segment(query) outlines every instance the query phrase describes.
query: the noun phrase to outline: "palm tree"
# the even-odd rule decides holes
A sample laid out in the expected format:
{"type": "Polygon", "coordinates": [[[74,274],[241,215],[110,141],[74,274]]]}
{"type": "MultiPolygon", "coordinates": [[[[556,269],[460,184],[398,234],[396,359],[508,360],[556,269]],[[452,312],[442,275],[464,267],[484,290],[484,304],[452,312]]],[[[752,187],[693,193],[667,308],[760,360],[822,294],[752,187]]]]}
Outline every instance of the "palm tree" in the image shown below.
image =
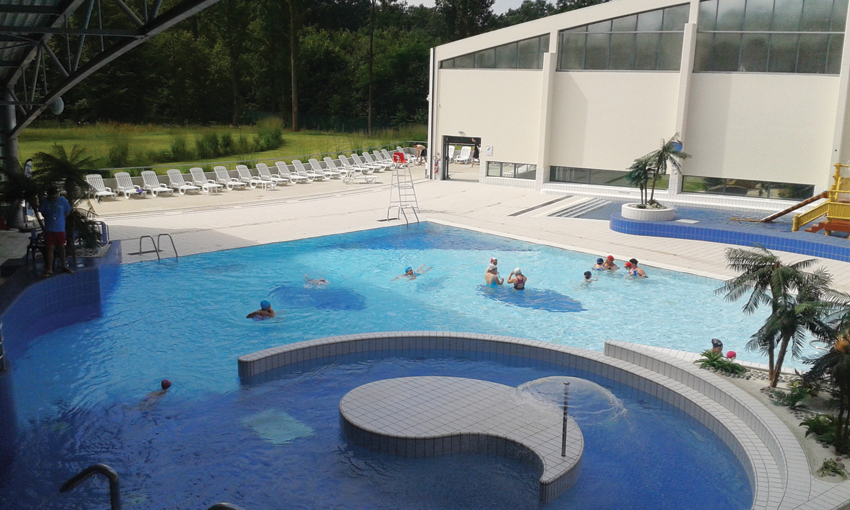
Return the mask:
{"type": "Polygon", "coordinates": [[[681,167],[681,161],[690,157],[691,155],[682,151],[682,145],[677,132],[675,135],[668,140],[662,140],[662,144],[660,148],[647,154],[642,158],[647,160],[652,177],[651,190],[650,196],[647,204],[652,205],[655,203],[654,198],[654,193],[658,176],[667,172],[668,166],[674,170],[679,171],[681,167]]]}
{"type": "Polygon", "coordinates": [[[781,369],[788,348],[793,339],[792,356],[800,356],[804,334],[806,330],[818,337],[829,337],[831,331],[824,318],[832,307],[825,300],[831,277],[822,269],[810,274],[804,270],[816,263],[817,259],[808,259],[789,265],[782,264],[779,258],[764,247],[758,245],[754,251],[735,248],[726,249],[727,267],[742,274],[727,281],[714,292],[724,294],[725,301],[735,301],[746,294],[751,293],[742,310],[747,314],[752,314],[762,305],[770,305],[772,313],[747,345],[748,349],[759,348],[768,354],[770,387],[776,387],[781,369]],[[777,344],[780,350],[776,356],[777,344]]]}
{"type": "Polygon", "coordinates": [[[834,445],[837,453],[842,454],[850,453],[850,353],[846,353],[847,349],[840,349],[833,348],[819,358],[805,360],[814,366],[803,376],[809,380],[829,379],[833,386],[833,396],[837,399],[838,413],[835,440],[834,445]]]}
{"type": "MultiPolygon", "coordinates": [[[[22,202],[26,203],[35,211],[38,207],[38,197],[44,193],[41,184],[33,179],[28,177],[21,171],[10,169],[4,166],[0,166],[0,175],[2,175],[2,179],[0,179],[0,202],[6,204],[5,210],[2,215],[11,220],[17,217],[18,211],[22,202]]],[[[43,229],[40,217],[36,215],[37,220],[43,229]]],[[[24,225],[17,225],[21,227],[24,225]]]]}
{"type": "Polygon", "coordinates": [[[647,196],[646,196],[649,178],[651,173],[650,167],[650,163],[646,156],[634,160],[633,164],[628,168],[628,172],[625,177],[630,183],[639,187],[641,200],[641,208],[645,208],[647,201],[647,196]]]}

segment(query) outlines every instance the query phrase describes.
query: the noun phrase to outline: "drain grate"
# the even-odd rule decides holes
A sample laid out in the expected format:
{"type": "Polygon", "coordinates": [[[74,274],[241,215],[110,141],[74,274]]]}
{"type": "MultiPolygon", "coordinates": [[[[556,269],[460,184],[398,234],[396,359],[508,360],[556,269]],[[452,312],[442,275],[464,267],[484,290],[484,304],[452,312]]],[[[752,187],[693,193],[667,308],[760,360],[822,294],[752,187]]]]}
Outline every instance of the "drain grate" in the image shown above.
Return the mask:
{"type": "Polygon", "coordinates": [[[603,207],[611,203],[610,201],[598,198],[592,198],[592,199],[573,205],[550,214],[547,216],[552,217],[575,218],[587,213],[603,207]]]}
{"type": "Polygon", "coordinates": [[[545,207],[561,201],[572,197],[572,195],[566,195],[557,199],[540,204],[508,215],[510,217],[514,216],[518,216],[532,211],[545,207]]]}

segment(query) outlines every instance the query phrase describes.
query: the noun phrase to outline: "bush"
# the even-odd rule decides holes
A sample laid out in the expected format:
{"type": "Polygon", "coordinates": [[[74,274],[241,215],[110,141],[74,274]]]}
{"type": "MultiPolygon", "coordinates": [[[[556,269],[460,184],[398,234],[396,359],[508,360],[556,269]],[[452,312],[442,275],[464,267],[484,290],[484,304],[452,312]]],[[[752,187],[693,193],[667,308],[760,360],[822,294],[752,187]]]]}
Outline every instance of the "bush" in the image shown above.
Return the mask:
{"type": "Polygon", "coordinates": [[[721,353],[714,352],[713,350],[707,350],[702,353],[701,358],[696,361],[700,366],[700,367],[705,369],[712,368],[735,375],[739,375],[745,373],[747,369],[743,366],[723,357],[721,353]]]}
{"type": "Polygon", "coordinates": [[[217,157],[221,154],[218,134],[214,132],[209,132],[202,135],[197,139],[196,138],[195,143],[198,159],[209,159],[217,157]]]}
{"type": "Polygon", "coordinates": [[[837,419],[835,416],[826,414],[818,414],[813,417],[808,418],[799,424],[802,426],[806,426],[808,430],[805,435],[816,434],[821,441],[830,444],[834,444],[837,426],[837,419]]]}
{"type": "Polygon", "coordinates": [[[235,154],[247,154],[251,152],[251,145],[247,138],[243,135],[240,135],[236,140],[234,144],[234,148],[235,154]]]}
{"type": "Polygon", "coordinates": [[[174,139],[171,145],[171,161],[185,161],[195,159],[193,153],[188,149],[188,145],[185,137],[179,136],[174,139]]]}
{"type": "Polygon", "coordinates": [[[268,117],[257,124],[258,129],[258,133],[255,139],[255,150],[258,152],[273,150],[283,146],[284,143],[282,135],[282,123],[279,118],[272,117],[268,117]]]}
{"type": "Polygon", "coordinates": [[[114,168],[118,168],[130,166],[130,150],[128,141],[124,140],[125,141],[120,141],[116,144],[109,147],[106,163],[106,166],[114,168]]]}
{"type": "Polygon", "coordinates": [[[222,155],[230,155],[234,154],[234,141],[231,133],[226,133],[220,136],[219,143],[220,150],[222,155]]]}

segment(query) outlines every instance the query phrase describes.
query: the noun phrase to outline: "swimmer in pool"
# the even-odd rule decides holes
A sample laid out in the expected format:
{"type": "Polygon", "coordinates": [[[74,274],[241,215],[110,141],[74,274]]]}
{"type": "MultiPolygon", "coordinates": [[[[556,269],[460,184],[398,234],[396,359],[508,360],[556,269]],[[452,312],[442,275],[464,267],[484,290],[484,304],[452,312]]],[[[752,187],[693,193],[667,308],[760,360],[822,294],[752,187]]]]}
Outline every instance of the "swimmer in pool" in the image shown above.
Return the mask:
{"type": "Polygon", "coordinates": [[[598,281],[598,277],[594,276],[593,275],[591,271],[585,271],[584,274],[583,284],[588,284],[592,282],[593,281],[598,281]]]}
{"type": "Polygon", "coordinates": [[[415,270],[411,267],[407,267],[404,273],[392,279],[395,280],[401,278],[405,278],[409,281],[413,280],[432,269],[434,267],[427,267],[426,269],[426,264],[424,264],[415,270]]]}
{"type": "Polygon", "coordinates": [[[604,265],[605,260],[602,258],[598,258],[595,265],[593,267],[594,270],[602,270],[606,269],[604,265]]]}
{"type": "Polygon", "coordinates": [[[321,286],[328,285],[329,281],[323,278],[314,279],[310,279],[306,273],[305,275],[305,287],[314,286],[321,286]]]}
{"type": "Polygon", "coordinates": [[[149,393],[145,396],[137,408],[141,409],[149,409],[161,398],[165,395],[172,384],[170,380],[164,378],[161,382],[161,390],[154,391],[149,393]]]}
{"type": "Polygon", "coordinates": [[[259,310],[249,313],[246,318],[262,320],[275,317],[275,313],[271,306],[270,302],[266,300],[262,300],[260,304],[261,308],[259,310]]]}
{"type": "Polygon", "coordinates": [[[613,271],[617,270],[620,267],[615,264],[614,260],[615,260],[613,256],[610,255],[609,254],[603,263],[603,268],[608,270],[613,271]]]}
{"type": "Polygon", "coordinates": [[[504,279],[498,277],[498,270],[495,264],[490,264],[487,269],[485,276],[485,281],[487,285],[495,286],[497,285],[501,286],[504,282],[504,279]]]}
{"type": "Polygon", "coordinates": [[[638,263],[637,259],[633,258],[628,261],[631,265],[631,269],[633,273],[632,277],[644,278],[648,278],[645,272],[642,268],[638,267],[638,263]]]}
{"type": "Polygon", "coordinates": [[[510,273],[508,278],[507,283],[514,285],[514,289],[519,290],[523,290],[525,285],[527,281],[527,277],[522,273],[520,268],[518,267],[510,273]]]}

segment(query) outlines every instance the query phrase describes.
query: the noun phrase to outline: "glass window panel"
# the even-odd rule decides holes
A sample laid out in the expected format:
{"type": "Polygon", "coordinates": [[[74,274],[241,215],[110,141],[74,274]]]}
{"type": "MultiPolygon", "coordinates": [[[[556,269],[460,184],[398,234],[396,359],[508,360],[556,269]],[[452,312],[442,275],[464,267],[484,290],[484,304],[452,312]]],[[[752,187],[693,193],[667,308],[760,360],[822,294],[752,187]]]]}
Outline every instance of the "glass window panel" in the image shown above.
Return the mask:
{"type": "Polygon", "coordinates": [[[597,185],[620,186],[632,186],[625,178],[627,172],[621,171],[597,170],[590,170],[589,183],[597,185]]]}
{"type": "Polygon", "coordinates": [[[637,31],[641,32],[654,31],[660,31],[662,28],[662,24],[663,10],[654,10],[656,11],[643,12],[638,15],[637,31]]]}
{"type": "Polygon", "coordinates": [[[831,19],[831,31],[843,32],[845,30],[845,26],[848,4],[848,0],[834,0],[833,11],[831,19]]]}
{"type": "Polygon", "coordinates": [[[665,8],[663,14],[663,19],[662,30],[667,31],[684,31],[684,25],[689,21],[689,6],[688,4],[665,8]]]}
{"type": "Polygon", "coordinates": [[[512,163],[502,163],[502,177],[511,178],[515,177],[515,165],[512,163]]]}
{"type": "Polygon", "coordinates": [[[617,18],[612,21],[612,31],[621,31],[634,32],[636,29],[637,15],[633,15],[624,17],[617,18]]]}
{"type": "Polygon", "coordinates": [[[689,176],[683,176],[682,181],[682,192],[706,192],[707,186],[705,183],[705,178],[701,177],[689,176]]]}
{"type": "Polygon", "coordinates": [[[448,69],[454,68],[454,59],[449,59],[441,62],[441,68],[448,69]]]}
{"type": "Polygon", "coordinates": [[[681,63],[681,54],[683,42],[683,33],[665,33],[661,35],[660,55],[658,69],[661,70],[679,70],[681,63]]]}
{"type": "Polygon", "coordinates": [[[801,23],[801,30],[806,31],[829,31],[830,27],[831,15],[833,4],[833,0],[805,0],[801,23]]]}
{"type": "Polygon", "coordinates": [[[474,68],[474,53],[469,54],[457,57],[454,59],[455,63],[455,68],[474,68]]]}
{"type": "Polygon", "coordinates": [[[610,34],[591,34],[590,32],[587,36],[587,42],[585,58],[585,69],[607,69],[608,61],[609,40],[610,34]]]}
{"type": "Polygon", "coordinates": [[[717,33],[715,35],[713,53],[713,71],[739,71],[739,61],[741,42],[741,34],[727,34],[717,33]]]}
{"type": "Polygon", "coordinates": [[[568,182],[585,183],[590,182],[590,178],[591,172],[589,169],[577,168],[570,168],[568,179],[568,182]]]}
{"type": "Polygon", "coordinates": [[[656,34],[638,33],[636,36],[636,51],[635,70],[655,70],[658,66],[658,50],[661,34],[656,34]]]}
{"type": "Polygon", "coordinates": [[[714,34],[708,33],[697,33],[696,49],[694,63],[694,72],[699,72],[712,71],[712,43],[714,34]]]}
{"type": "Polygon", "coordinates": [[[795,34],[771,34],[770,39],[770,44],[768,68],[768,72],[774,72],[791,73],[795,72],[797,52],[797,41],[799,36],[795,34]]]}
{"type": "Polygon", "coordinates": [[[501,163],[497,162],[488,162],[487,169],[487,176],[492,177],[497,177],[501,176],[501,163]]]}
{"type": "MultiPolygon", "coordinates": [[[[546,34],[540,37],[540,52],[543,53],[549,52],[550,44],[550,34],[546,34]]],[[[541,59],[541,69],[542,67],[542,57],[541,59]]]]}
{"type": "Polygon", "coordinates": [[[734,31],[742,29],[744,17],[745,0],[719,0],[716,26],[716,30],[734,31]]]}
{"type": "Polygon", "coordinates": [[[773,0],[748,0],[747,2],[743,29],[749,31],[770,31],[773,10],[773,0]]]}
{"type": "Polygon", "coordinates": [[[536,165],[517,165],[516,172],[516,178],[523,179],[534,180],[536,177],[536,165]]]}
{"type": "Polygon", "coordinates": [[[635,43],[635,34],[631,33],[623,34],[614,32],[611,36],[611,45],[610,52],[609,69],[620,70],[632,70],[634,57],[635,43]]]}
{"type": "Polygon", "coordinates": [[[795,31],[799,30],[802,13],[803,2],[799,0],[775,0],[772,31],[795,31]]]}
{"type": "Polygon", "coordinates": [[[698,31],[711,31],[715,29],[716,24],[717,0],[700,1],[699,8],[698,31]]]}
{"type": "Polygon", "coordinates": [[[517,67],[520,69],[537,69],[539,38],[534,38],[518,42],[518,50],[517,67]]]}
{"type": "Polygon", "coordinates": [[[584,51],[586,36],[585,34],[573,34],[563,33],[561,41],[559,69],[563,70],[576,69],[583,69],[584,65],[584,51]]]}
{"type": "Polygon", "coordinates": [[[767,68],[769,41],[769,35],[765,33],[751,33],[747,34],[743,34],[743,38],[741,52],[741,60],[739,70],[745,72],[766,72],[767,68]]]}
{"type": "Polygon", "coordinates": [[[786,199],[801,200],[812,197],[814,194],[814,186],[809,185],[782,183],[764,183],[769,185],[769,196],[766,198],[779,199],[786,199]]]}
{"type": "Polygon", "coordinates": [[[801,34],[799,42],[799,48],[796,73],[814,73],[821,74],[826,72],[826,64],[829,40],[829,36],[825,34],[801,34]]]}
{"type": "Polygon", "coordinates": [[[611,20],[608,20],[597,23],[591,24],[587,26],[587,31],[590,33],[606,33],[611,31],[611,20]]]}
{"type": "Polygon", "coordinates": [[[510,43],[512,44],[503,45],[495,48],[496,57],[495,66],[497,68],[516,68],[517,62],[517,43],[510,43]]]}
{"type": "Polygon", "coordinates": [[[475,57],[475,68],[495,68],[495,48],[491,48],[489,49],[476,52],[475,57]]]}
{"type": "Polygon", "coordinates": [[[826,73],[835,75],[840,74],[841,61],[844,35],[829,35],[830,39],[826,73]]]}

